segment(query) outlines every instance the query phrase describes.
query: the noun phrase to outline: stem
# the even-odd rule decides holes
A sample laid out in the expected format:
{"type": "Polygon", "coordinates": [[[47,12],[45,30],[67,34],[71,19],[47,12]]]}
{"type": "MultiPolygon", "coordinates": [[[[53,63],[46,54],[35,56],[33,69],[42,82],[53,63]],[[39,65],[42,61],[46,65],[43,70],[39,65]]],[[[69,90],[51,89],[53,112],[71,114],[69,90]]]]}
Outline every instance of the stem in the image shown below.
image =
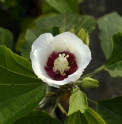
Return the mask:
{"type": "Polygon", "coordinates": [[[57,94],[54,92],[46,92],[46,96],[52,96],[57,94]]]}
{"type": "Polygon", "coordinates": [[[60,103],[58,103],[58,106],[62,113],[64,113],[67,117],[67,113],[60,103]]]}
{"type": "Polygon", "coordinates": [[[55,104],[50,114],[53,116],[53,114],[61,98],[61,97],[60,95],[57,99],[55,104]]]}
{"type": "Polygon", "coordinates": [[[81,77],[80,79],[82,79],[86,77],[91,77],[95,75],[95,74],[100,72],[104,70],[105,69],[105,65],[103,65],[101,66],[94,71],[81,77]]]}
{"type": "Polygon", "coordinates": [[[87,98],[89,101],[97,105],[97,102],[88,98],[87,98]]]}

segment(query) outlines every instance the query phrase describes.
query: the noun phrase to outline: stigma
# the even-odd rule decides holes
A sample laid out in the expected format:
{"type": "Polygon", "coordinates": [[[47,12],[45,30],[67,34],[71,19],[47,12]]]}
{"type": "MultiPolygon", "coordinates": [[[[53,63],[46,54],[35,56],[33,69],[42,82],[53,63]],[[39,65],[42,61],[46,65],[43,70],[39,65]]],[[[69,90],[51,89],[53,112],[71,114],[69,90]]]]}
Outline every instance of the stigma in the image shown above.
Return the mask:
{"type": "Polygon", "coordinates": [[[69,55],[65,55],[65,53],[61,54],[59,54],[59,55],[54,61],[53,72],[54,70],[55,74],[59,74],[63,76],[66,76],[66,71],[69,71],[70,68],[69,63],[67,59],[68,57],[69,59],[69,55]]]}

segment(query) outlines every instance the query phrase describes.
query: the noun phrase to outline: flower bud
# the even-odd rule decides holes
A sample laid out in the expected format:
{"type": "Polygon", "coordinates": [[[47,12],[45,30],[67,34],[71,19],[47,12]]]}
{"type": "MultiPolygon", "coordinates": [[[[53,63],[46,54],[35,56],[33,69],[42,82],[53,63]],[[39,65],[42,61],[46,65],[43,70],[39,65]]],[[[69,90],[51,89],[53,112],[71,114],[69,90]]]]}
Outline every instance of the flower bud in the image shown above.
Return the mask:
{"type": "Polygon", "coordinates": [[[81,86],[84,88],[94,88],[99,86],[99,82],[96,80],[89,77],[85,78],[83,78],[81,82],[81,86]]]}
{"type": "Polygon", "coordinates": [[[78,31],[77,36],[87,45],[89,45],[89,36],[88,32],[87,32],[82,28],[78,31]]]}

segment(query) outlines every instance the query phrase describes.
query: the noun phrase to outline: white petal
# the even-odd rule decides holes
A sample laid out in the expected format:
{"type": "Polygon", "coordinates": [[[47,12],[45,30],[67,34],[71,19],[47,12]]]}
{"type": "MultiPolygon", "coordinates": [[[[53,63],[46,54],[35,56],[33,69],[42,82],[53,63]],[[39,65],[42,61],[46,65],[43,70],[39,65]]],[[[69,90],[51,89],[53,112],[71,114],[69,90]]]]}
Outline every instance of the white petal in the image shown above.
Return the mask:
{"type": "Polygon", "coordinates": [[[44,69],[44,67],[47,61],[47,59],[50,53],[48,53],[49,44],[53,39],[54,37],[51,35],[53,34],[47,33],[40,35],[34,42],[32,45],[32,49],[30,53],[30,58],[32,62],[32,67],[35,73],[38,77],[42,79],[45,78],[46,74],[47,75],[44,69]]]}
{"type": "Polygon", "coordinates": [[[81,47],[82,46],[84,45],[82,41],[83,40],[81,40],[72,33],[68,32],[67,32],[60,34],[56,36],[52,42],[50,43],[52,47],[53,50],[54,48],[57,52],[61,52],[65,50],[66,51],[68,51],[74,53],[78,48],[82,50],[81,47]]]}
{"type": "Polygon", "coordinates": [[[40,48],[47,48],[48,44],[54,39],[53,35],[50,33],[47,33],[40,35],[34,42],[32,45],[32,51],[33,51],[40,48]]]}

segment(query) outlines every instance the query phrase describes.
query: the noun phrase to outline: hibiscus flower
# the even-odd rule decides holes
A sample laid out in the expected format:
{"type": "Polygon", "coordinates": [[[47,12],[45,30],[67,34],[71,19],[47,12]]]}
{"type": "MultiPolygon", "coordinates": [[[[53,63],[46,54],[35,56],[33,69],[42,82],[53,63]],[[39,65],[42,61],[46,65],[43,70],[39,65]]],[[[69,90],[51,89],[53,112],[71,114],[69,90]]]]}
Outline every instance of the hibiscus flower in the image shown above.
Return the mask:
{"type": "Polygon", "coordinates": [[[51,33],[45,33],[41,35],[36,39],[32,45],[32,50],[31,48],[30,56],[32,63],[32,67],[34,71],[34,72],[42,81],[47,83],[50,86],[56,87],[58,88],[63,85],[74,82],[75,81],[80,78],[80,77],[83,73],[84,70],[89,63],[91,59],[91,53],[89,47],[83,43],[84,42],[75,35],[75,34],[68,32],[64,32],[54,37],[51,33]]]}

